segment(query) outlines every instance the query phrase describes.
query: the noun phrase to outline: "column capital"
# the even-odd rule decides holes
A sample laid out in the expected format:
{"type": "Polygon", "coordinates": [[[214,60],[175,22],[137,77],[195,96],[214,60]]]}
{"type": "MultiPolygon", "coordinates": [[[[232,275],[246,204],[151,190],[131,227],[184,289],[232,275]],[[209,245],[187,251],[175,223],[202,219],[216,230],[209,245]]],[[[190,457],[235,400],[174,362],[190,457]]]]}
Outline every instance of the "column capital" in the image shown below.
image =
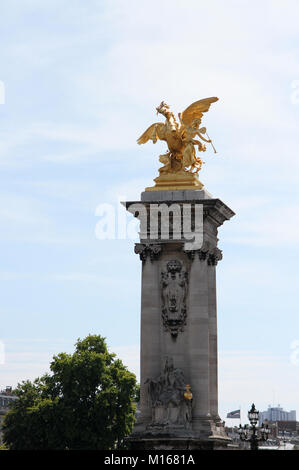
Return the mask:
{"type": "Polygon", "coordinates": [[[222,258],[222,251],[216,247],[209,247],[207,243],[204,242],[203,246],[200,249],[196,250],[185,251],[186,254],[192,262],[194,260],[197,255],[200,261],[207,261],[207,264],[215,266],[222,258]]]}
{"type": "Polygon", "coordinates": [[[162,252],[162,248],[161,244],[153,244],[147,243],[149,244],[141,243],[136,243],[135,246],[134,250],[136,254],[139,254],[140,258],[140,260],[145,261],[149,255],[151,261],[158,259],[162,252]]]}
{"type": "Polygon", "coordinates": [[[208,265],[212,265],[214,266],[218,264],[218,261],[222,260],[223,257],[221,249],[220,251],[216,246],[212,252],[209,252],[208,261],[208,265]]]}

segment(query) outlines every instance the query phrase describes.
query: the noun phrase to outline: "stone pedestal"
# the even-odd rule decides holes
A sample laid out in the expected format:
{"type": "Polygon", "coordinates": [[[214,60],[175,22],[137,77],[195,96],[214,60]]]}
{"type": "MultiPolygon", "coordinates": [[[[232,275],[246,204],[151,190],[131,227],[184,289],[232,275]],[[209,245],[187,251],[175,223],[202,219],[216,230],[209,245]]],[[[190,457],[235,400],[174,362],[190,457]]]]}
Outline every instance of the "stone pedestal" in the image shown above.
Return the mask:
{"type": "Polygon", "coordinates": [[[128,439],[134,449],[211,449],[226,446],[229,441],[218,413],[217,364],[217,316],[216,293],[216,265],[223,255],[217,246],[218,227],[235,214],[222,202],[203,190],[143,192],[140,202],[126,202],[126,208],[138,217],[143,212],[140,243],[135,245],[135,253],[139,254],[142,264],[141,333],[140,415],[132,434],[128,439]],[[184,207],[191,207],[191,230],[198,228],[195,218],[195,205],[201,206],[203,217],[202,231],[203,237],[201,245],[185,245],[184,234],[172,233],[175,223],[183,215],[178,214],[178,207],[183,211],[184,207]],[[157,212],[157,204],[164,204],[163,209],[174,207],[174,212],[165,216],[165,209],[161,217],[169,217],[170,227],[170,235],[168,239],[159,225],[157,234],[152,235],[150,214],[153,209],[157,212]],[[138,204],[143,204],[144,210],[138,211],[138,204]],[[186,393],[189,384],[192,395],[186,393]]]}

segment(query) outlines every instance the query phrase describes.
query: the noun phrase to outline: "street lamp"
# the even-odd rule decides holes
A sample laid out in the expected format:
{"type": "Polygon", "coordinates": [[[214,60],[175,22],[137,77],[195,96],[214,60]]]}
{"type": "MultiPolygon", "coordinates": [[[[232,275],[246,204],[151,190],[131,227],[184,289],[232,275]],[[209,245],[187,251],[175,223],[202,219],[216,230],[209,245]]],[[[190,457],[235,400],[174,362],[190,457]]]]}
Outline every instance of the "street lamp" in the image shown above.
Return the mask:
{"type": "Polygon", "coordinates": [[[248,413],[248,418],[250,422],[251,426],[246,425],[242,427],[240,423],[238,432],[241,440],[243,441],[250,442],[250,450],[258,450],[258,443],[261,441],[267,441],[270,431],[269,427],[263,423],[259,429],[257,426],[259,415],[259,411],[257,411],[253,403],[252,406],[248,413]]]}

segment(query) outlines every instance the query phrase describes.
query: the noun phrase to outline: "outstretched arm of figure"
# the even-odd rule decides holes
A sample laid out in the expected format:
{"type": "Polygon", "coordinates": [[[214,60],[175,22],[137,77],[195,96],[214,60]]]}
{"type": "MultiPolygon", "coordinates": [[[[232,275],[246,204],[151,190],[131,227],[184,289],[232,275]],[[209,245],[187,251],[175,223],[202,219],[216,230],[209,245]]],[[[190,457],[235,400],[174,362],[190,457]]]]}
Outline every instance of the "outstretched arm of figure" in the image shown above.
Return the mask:
{"type": "Polygon", "coordinates": [[[196,135],[204,141],[208,143],[211,143],[211,140],[210,139],[206,139],[200,132],[196,132],[196,135]]]}

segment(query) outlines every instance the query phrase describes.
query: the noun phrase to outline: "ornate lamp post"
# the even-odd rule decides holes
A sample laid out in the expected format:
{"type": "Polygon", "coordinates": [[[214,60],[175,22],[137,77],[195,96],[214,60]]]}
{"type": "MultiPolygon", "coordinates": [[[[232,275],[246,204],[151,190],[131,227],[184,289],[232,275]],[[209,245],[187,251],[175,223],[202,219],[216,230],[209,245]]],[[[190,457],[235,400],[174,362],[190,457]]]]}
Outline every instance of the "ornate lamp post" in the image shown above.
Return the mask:
{"type": "Polygon", "coordinates": [[[263,424],[259,429],[257,426],[259,414],[259,411],[257,411],[253,403],[252,406],[248,413],[248,418],[250,422],[251,426],[246,425],[242,427],[240,424],[239,429],[239,436],[242,441],[250,442],[250,450],[258,450],[258,445],[260,441],[267,441],[270,431],[269,426],[263,424]]]}

